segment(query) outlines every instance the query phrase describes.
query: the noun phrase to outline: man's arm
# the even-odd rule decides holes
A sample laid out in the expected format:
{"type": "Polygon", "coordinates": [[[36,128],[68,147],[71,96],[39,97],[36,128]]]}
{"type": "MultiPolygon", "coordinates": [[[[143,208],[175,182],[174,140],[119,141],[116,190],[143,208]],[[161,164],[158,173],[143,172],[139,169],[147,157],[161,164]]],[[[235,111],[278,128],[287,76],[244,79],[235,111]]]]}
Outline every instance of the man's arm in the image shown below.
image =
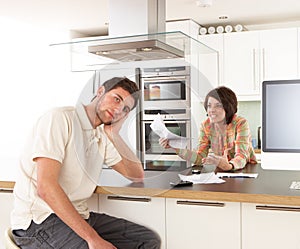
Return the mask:
{"type": "Polygon", "coordinates": [[[50,207],[58,217],[76,233],[88,243],[90,249],[104,249],[116,249],[112,244],[105,240],[101,238],[93,228],[82,218],[73,205],[61,187],[58,182],[61,165],[58,161],[52,159],[46,158],[35,158],[35,160],[37,163],[37,190],[39,197],[43,199],[50,207]]]}
{"type": "MultiPolygon", "coordinates": [[[[141,162],[124,141],[122,138],[118,133],[114,133],[106,130],[106,134],[107,134],[110,140],[114,145],[117,150],[121,156],[122,157],[122,161],[113,166],[112,168],[117,171],[124,176],[135,182],[139,182],[143,181],[144,177],[144,171],[141,162]]],[[[112,129],[107,129],[110,130],[112,129]]]]}
{"type": "Polygon", "coordinates": [[[105,125],[104,128],[106,134],[117,150],[121,156],[122,157],[122,161],[113,166],[112,168],[117,171],[124,176],[135,182],[139,182],[143,181],[144,177],[144,171],[141,162],[128,146],[119,134],[119,132],[123,124],[127,117],[127,114],[126,116],[117,122],[110,125],[105,125]]]}

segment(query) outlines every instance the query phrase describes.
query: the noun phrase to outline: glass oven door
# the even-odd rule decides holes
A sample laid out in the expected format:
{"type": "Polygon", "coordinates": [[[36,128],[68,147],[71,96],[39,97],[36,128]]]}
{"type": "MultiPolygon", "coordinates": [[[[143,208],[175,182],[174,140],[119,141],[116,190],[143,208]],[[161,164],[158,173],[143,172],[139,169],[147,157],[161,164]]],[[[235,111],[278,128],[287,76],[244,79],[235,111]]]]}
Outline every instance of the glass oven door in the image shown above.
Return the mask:
{"type": "Polygon", "coordinates": [[[161,107],[162,105],[167,106],[173,108],[187,108],[189,105],[189,76],[178,76],[176,77],[168,77],[146,78],[142,78],[142,87],[143,91],[142,98],[143,108],[147,109],[155,107],[161,107]]]}
{"type": "MultiPolygon", "coordinates": [[[[183,160],[177,155],[173,149],[164,149],[159,143],[159,136],[154,133],[150,127],[152,121],[142,121],[142,160],[144,163],[146,169],[166,170],[171,167],[175,169],[179,169],[186,168],[187,162],[183,160]]],[[[190,137],[190,121],[186,120],[182,120],[180,121],[164,121],[166,128],[171,132],[177,135],[185,137],[190,137]]],[[[190,141],[188,144],[188,148],[190,148],[190,141]]]]}

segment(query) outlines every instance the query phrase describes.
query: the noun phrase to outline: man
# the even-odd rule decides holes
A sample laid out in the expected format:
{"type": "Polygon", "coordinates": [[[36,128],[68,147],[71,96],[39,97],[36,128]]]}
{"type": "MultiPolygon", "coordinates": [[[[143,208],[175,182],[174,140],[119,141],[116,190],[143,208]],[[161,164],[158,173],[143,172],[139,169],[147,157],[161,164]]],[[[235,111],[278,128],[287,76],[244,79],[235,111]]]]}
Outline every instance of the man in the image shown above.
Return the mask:
{"type": "Polygon", "coordinates": [[[20,162],[20,175],[14,188],[15,200],[15,207],[12,213],[12,227],[15,240],[21,248],[60,248],[73,249],[140,248],[160,248],[160,239],[155,233],[144,227],[125,220],[101,214],[89,212],[86,201],[94,192],[103,164],[107,165],[133,181],[143,181],[144,173],[141,163],[119,135],[119,131],[129,112],[136,106],[138,99],[138,89],[135,83],[126,78],[119,78],[115,77],[105,82],[98,90],[96,95],[88,105],[82,106],[57,108],[45,114],[39,119],[32,132],[20,162]]]}

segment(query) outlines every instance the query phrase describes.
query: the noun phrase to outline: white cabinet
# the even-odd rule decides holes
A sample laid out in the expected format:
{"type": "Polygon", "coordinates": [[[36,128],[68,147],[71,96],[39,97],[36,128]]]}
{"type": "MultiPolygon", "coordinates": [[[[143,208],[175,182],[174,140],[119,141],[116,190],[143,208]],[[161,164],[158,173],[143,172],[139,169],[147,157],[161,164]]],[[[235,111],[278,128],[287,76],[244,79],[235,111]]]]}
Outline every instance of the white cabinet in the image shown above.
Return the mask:
{"type": "Polygon", "coordinates": [[[237,94],[238,98],[245,96],[254,95],[258,96],[260,92],[260,86],[259,63],[259,31],[254,31],[252,32],[239,32],[224,34],[224,85],[229,87],[237,94]]]}
{"type": "Polygon", "coordinates": [[[167,21],[166,24],[166,31],[170,32],[173,31],[180,31],[191,37],[195,39],[197,39],[199,31],[200,25],[194,21],[189,19],[185,20],[167,21]]]}
{"type": "Polygon", "coordinates": [[[278,29],[254,31],[237,32],[229,33],[198,36],[200,41],[219,52],[219,85],[225,85],[231,88],[237,95],[239,100],[261,100],[261,83],[265,80],[270,80],[293,79],[299,77],[300,68],[298,63],[299,59],[298,36],[299,36],[297,28],[287,28],[285,29],[278,29]]]}
{"type": "Polygon", "coordinates": [[[94,212],[98,212],[99,208],[99,195],[94,193],[88,200],[88,204],[89,210],[94,212]]]}
{"type": "Polygon", "coordinates": [[[9,226],[10,228],[10,214],[13,208],[13,199],[14,201],[13,194],[10,192],[1,192],[1,189],[0,192],[0,204],[1,202],[0,209],[1,214],[0,231],[0,248],[4,248],[4,232],[9,226]]]}
{"type": "Polygon", "coordinates": [[[190,248],[229,249],[239,249],[241,244],[240,231],[240,203],[236,203],[208,201],[190,200],[166,199],[166,224],[167,248],[174,249],[190,248]]]}
{"type": "Polygon", "coordinates": [[[265,30],[260,32],[260,39],[261,61],[261,80],[272,80],[293,79],[297,78],[298,74],[298,57],[297,52],[298,48],[297,32],[297,28],[291,28],[287,29],[281,29],[265,30]]]}
{"type": "Polygon", "coordinates": [[[201,54],[200,58],[199,59],[199,64],[200,72],[202,73],[203,77],[206,77],[210,83],[210,88],[203,86],[202,85],[203,96],[205,97],[206,94],[212,89],[218,86],[219,85],[223,85],[223,56],[224,52],[223,43],[223,34],[214,34],[210,35],[200,35],[198,39],[200,42],[216,51],[215,55],[210,53],[208,54],[201,54]],[[214,65],[217,64],[217,70],[211,65],[214,65]]]}
{"type": "Polygon", "coordinates": [[[298,28],[297,32],[298,30],[298,48],[297,46],[298,52],[298,73],[297,78],[300,78],[300,28],[298,28]]]}
{"type": "Polygon", "coordinates": [[[124,218],[131,221],[145,226],[150,228],[158,233],[161,239],[162,243],[162,249],[165,248],[165,198],[143,197],[126,196],[106,195],[99,195],[99,212],[102,213],[102,212],[112,216],[124,218]]]}
{"type": "Polygon", "coordinates": [[[265,205],[261,204],[243,203],[242,206],[242,249],[256,249],[260,248],[269,249],[300,249],[300,244],[299,228],[300,220],[300,207],[274,206],[265,205]]]}

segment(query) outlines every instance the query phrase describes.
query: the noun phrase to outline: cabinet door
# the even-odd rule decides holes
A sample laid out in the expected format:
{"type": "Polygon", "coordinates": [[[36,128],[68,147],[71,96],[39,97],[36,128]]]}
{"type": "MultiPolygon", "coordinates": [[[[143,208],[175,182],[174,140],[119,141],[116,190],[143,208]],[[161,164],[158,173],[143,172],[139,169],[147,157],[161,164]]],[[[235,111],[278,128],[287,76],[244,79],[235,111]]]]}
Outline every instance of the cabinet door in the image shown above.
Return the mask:
{"type": "Polygon", "coordinates": [[[237,95],[240,100],[243,96],[256,95],[259,100],[260,87],[259,70],[259,34],[256,30],[252,32],[238,32],[234,33],[224,34],[224,85],[230,87],[237,95]]]}
{"type": "Polygon", "coordinates": [[[204,69],[208,68],[210,71],[204,70],[208,73],[207,74],[213,88],[217,87],[219,85],[224,85],[223,68],[223,58],[224,54],[223,45],[223,38],[224,38],[223,34],[212,34],[210,35],[199,35],[198,39],[200,42],[213,49],[217,52],[216,57],[217,55],[217,61],[218,71],[217,73],[211,70],[213,66],[209,66],[211,62],[215,63],[215,61],[210,61],[213,60],[213,56],[211,54],[209,55],[204,55],[206,54],[201,55],[200,66],[201,71],[203,67],[204,69]]]}
{"type": "Polygon", "coordinates": [[[300,244],[299,228],[300,220],[300,207],[294,208],[296,207],[269,206],[257,204],[251,204],[243,203],[242,206],[242,249],[256,249],[260,248],[269,249],[300,249],[300,244]]]}
{"type": "Polygon", "coordinates": [[[188,200],[166,199],[166,215],[167,247],[171,249],[193,248],[226,249],[239,249],[241,241],[240,238],[240,203],[230,203],[202,201],[188,200]]]}
{"type": "Polygon", "coordinates": [[[126,196],[104,195],[99,195],[99,213],[105,213],[117,217],[124,218],[131,221],[150,228],[155,231],[159,234],[162,241],[162,247],[160,248],[165,248],[165,198],[141,197],[126,196]]]}
{"type": "Polygon", "coordinates": [[[98,194],[94,194],[89,198],[88,202],[88,206],[90,210],[90,211],[99,212],[99,196],[98,194]]]}
{"type": "Polygon", "coordinates": [[[260,32],[261,61],[261,68],[262,80],[274,80],[289,79],[293,79],[297,78],[298,62],[297,48],[298,44],[297,37],[297,28],[291,28],[287,29],[283,29],[265,30],[260,32]]]}
{"type": "Polygon", "coordinates": [[[0,209],[1,214],[0,231],[0,248],[4,248],[4,232],[9,226],[10,228],[10,214],[13,208],[13,194],[10,192],[1,192],[0,190],[0,204],[1,202],[0,209]]]}

